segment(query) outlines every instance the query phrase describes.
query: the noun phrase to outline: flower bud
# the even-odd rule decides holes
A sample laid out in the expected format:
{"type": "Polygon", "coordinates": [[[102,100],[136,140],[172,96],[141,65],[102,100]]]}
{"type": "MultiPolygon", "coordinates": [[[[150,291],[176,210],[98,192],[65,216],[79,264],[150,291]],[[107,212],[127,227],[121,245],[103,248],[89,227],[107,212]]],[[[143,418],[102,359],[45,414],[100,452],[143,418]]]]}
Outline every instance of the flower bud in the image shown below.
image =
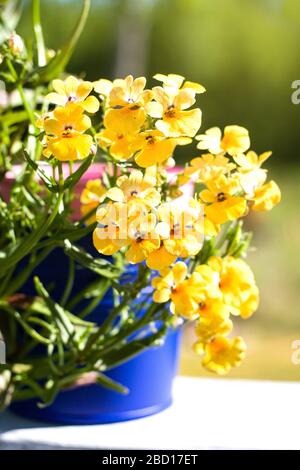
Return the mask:
{"type": "Polygon", "coordinates": [[[14,33],[10,36],[8,43],[9,47],[11,51],[14,55],[21,55],[24,50],[24,44],[23,40],[18,34],[14,33]]]}
{"type": "Polygon", "coordinates": [[[90,151],[91,149],[91,154],[96,155],[97,151],[97,146],[94,144],[93,143],[91,147],[90,151]]]}
{"type": "Polygon", "coordinates": [[[55,50],[51,49],[46,49],[46,55],[47,61],[48,61],[54,58],[56,54],[55,50]]]}

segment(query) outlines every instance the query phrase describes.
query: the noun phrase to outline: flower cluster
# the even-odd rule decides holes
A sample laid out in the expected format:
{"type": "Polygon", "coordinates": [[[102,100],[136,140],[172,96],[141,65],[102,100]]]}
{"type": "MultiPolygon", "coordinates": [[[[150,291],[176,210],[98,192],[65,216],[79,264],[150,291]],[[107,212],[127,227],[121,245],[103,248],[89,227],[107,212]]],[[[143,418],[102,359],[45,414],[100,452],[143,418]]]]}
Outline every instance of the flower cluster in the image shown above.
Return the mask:
{"type": "Polygon", "coordinates": [[[206,218],[220,231],[220,225],[228,221],[232,221],[246,215],[249,209],[256,211],[268,211],[280,202],[281,195],[277,184],[273,181],[266,183],[267,175],[267,170],[262,168],[262,164],[271,156],[271,152],[265,152],[259,156],[255,152],[250,150],[250,140],[248,132],[245,128],[236,125],[225,127],[223,137],[220,128],[212,128],[195,137],[199,141],[197,148],[210,152],[193,159],[179,178],[182,184],[192,178],[206,187],[199,194],[200,201],[204,204],[204,211],[206,218]]]}
{"type": "Polygon", "coordinates": [[[202,114],[199,108],[192,108],[198,95],[206,90],[199,84],[185,80],[183,76],[158,74],[153,77],[162,84],[147,90],[145,77],[134,78],[130,75],[125,78],[112,81],[101,79],[93,83],[79,80],[73,77],[53,82],[54,91],[48,95],[47,100],[57,106],[39,119],[37,125],[44,130],[44,155],[65,161],[82,159],[95,152],[96,145],[108,168],[97,180],[89,181],[81,196],[82,214],[86,224],[97,223],[93,231],[93,244],[101,255],[110,256],[120,253],[128,264],[145,263],[152,281],[154,303],[170,305],[170,315],[194,321],[197,340],[193,349],[203,356],[202,364],[209,370],[222,374],[239,364],[245,355],[245,343],[241,337],[228,338],[233,326],[231,316],[250,317],[257,308],[259,295],[252,271],[241,257],[247,248],[246,235],[242,233],[240,220],[251,211],[268,211],[280,202],[280,190],[274,181],[267,182],[267,171],[261,167],[272,152],[266,152],[259,156],[250,149],[250,138],[247,129],[236,125],[226,126],[223,133],[219,128],[211,128],[203,134],[196,135],[200,127],[202,114]],[[173,181],[169,169],[175,165],[173,156],[177,146],[191,144],[195,138],[198,148],[204,152],[191,160],[185,168],[177,171],[173,181]],[[97,113],[100,108],[101,118],[94,126],[86,113],[97,113]],[[198,190],[187,198],[181,196],[196,183],[198,190]],[[93,90],[98,95],[98,99],[90,94],[93,90]]]}
{"type": "Polygon", "coordinates": [[[177,75],[164,75],[158,74],[153,77],[162,83],[162,86],[156,86],[150,90],[145,89],[147,79],[140,77],[135,79],[130,75],[123,79],[118,79],[113,82],[101,79],[93,85],[102,98],[104,105],[104,129],[97,134],[99,144],[102,148],[109,149],[110,156],[119,161],[127,160],[133,157],[137,165],[144,168],[157,164],[163,164],[171,157],[177,145],[184,145],[189,144],[201,126],[201,112],[199,108],[189,109],[195,102],[196,94],[206,91],[201,85],[183,80],[185,78],[177,75]]]}
{"type": "Polygon", "coordinates": [[[55,91],[48,94],[46,98],[49,102],[58,105],[53,111],[42,116],[37,122],[37,126],[45,131],[44,146],[43,154],[47,157],[53,156],[61,161],[68,161],[84,159],[91,154],[93,146],[93,137],[85,132],[92,127],[91,120],[84,112],[93,113],[98,112],[99,106],[99,102],[95,96],[89,96],[93,88],[92,83],[87,81],[80,81],[76,78],[71,76],[64,81],[58,79],[53,81],[53,87],[55,91]]]}
{"type": "Polygon", "coordinates": [[[179,261],[171,268],[162,270],[159,277],[153,279],[152,284],[155,289],[153,298],[157,302],[171,301],[171,311],[175,314],[190,320],[196,320],[196,334],[198,339],[194,346],[195,351],[204,356],[202,363],[206,368],[220,374],[226,373],[234,366],[239,365],[244,356],[245,344],[242,338],[238,337],[231,339],[225,338],[232,330],[232,322],[229,315],[237,315],[247,319],[253,314],[258,305],[258,291],[253,274],[248,265],[242,260],[228,256],[222,258],[218,257],[211,257],[206,264],[198,265],[192,273],[188,275],[188,269],[185,263],[179,261]]]}
{"type": "Polygon", "coordinates": [[[203,231],[201,225],[201,205],[192,198],[185,209],[170,205],[162,196],[161,183],[164,176],[164,167],[168,165],[177,145],[189,144],[201,125],[201,112],[199,108],[189,109],[195,102],[195,95],[205,91],[201,85],[186,81],[182,76],[157,74],[154,78],[161,82],[163,86],[156,86],[150,90],[146,89],[146,78],[140,77],[135,79],[131,76],[111,82],[101,79],[94,84],[95,90],[102,99],[104,112],[103,123],[105,128],[95,135],[99,145],[104,150],[117,162],[131,161],[145,171],[135,169],[128,175],[121,175],[116,181],[116,185],[108,190],[107,197],[110,202],[105,208],[101,207],[97,213],[98,226],[94,233],[94,244],[101,254],[111,254],[126,247],[126,259],[132,263],[146,261],[148,266],[153,269],[159,269],[172,263],[179,257],[184,258],[195,255],[202,247],[203,231]]]}

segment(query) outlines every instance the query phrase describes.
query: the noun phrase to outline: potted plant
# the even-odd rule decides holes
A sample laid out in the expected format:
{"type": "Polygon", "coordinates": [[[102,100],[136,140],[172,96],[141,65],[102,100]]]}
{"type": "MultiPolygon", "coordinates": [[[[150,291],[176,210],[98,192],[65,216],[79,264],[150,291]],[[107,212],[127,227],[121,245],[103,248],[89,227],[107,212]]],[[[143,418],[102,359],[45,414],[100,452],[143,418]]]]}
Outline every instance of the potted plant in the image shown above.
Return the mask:
{"type": "Polygon", "coordinates": [[[0,327],[6,343],[7,359],[0,367],[1,407],[11,406],[17,412],[40,419],[67,423],[101,423],[135,418],[156,412],[171,404],[171,385],[176,371],[181,325],[193,321],[197,338],[194,349],[202,358],[203,367],[222,375],[242,362],[246,347],[242,337],[228,337],[233,330],[232,316],[250,317],[258,306],[258,291],[252,271],[244,259],[251,237],[242,227],[242,220],[250,211],[269,211],[280,201],[280,190],[274,181],[266,182],[267,172],[261,167],[271,152],[258,156],[250,149],[250,139],[247,129],[236,125],[226,126],[223,133],[216,127],[198,135],[201,122],[201,110],[195,106],[196,96],[204,92],[204,87],[179,75],[154,75],[157,85],[148,89],[145,77],[90,81],[64,75],[64,69],[86,18],[89,1],[84,2],[83,12],[71,40],[50,58],[45,48],[41,28],[38,1],[33,1],[33,18],[35,41],[32,50],[26,49],[22,38],[13,32],[1,46],[1,75],[5,83],[5,101],[0,118],[2,141],[1,147],[0,254],[0,327]],[[195,140],[202,153],[180,169],[175,167],[176,146],[193,144],[195,140]]]}

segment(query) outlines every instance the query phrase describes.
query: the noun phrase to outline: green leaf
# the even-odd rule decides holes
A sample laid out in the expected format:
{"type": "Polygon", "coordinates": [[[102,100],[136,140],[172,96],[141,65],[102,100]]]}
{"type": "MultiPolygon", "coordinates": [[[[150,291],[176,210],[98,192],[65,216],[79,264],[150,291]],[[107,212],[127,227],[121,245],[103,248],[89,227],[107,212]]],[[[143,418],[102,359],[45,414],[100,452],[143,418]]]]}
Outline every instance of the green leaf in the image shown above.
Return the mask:
{"type": "Polygon", "coordinates": [[[231,255],[237,248],[239,245],[241,241],[242,231],[242,221],[238,221],[228,232],[227,238],[228,242],[226,253],[227,255],[231,255]]]}
{"type": "Polygon", "coordinates": [[[62,339],[65,345],[73,341],[75,333],[75,328],[69,318],[66,310],[65,310],[58,304],[52,300],[48,292],[38,277],[34,277],[35,288],[37,292],[44,300],[51,313],[52,313],[52,317],[56,325],[60,332],[62,339]]]}
{"type": "Polygon", "coordinates": [[[26,160],[32,169],[37,173],[39,177],[45,184],[49,191],[55,193],[59,192],[59,186],[55,181],[55,180],[47,175],[44,171],[44,170],[40,169],[38,165],[35,161],[31,159],[27,152],[24,149],[24,156],[26,160]]]}
{"type": "Polygon", "coordinates": [[[119,269],[109,261],[102,258],[93,258],[93,256],[86,252],[83,248],[79,248],[77,245],[73,245],[68,239],[64,241],[64,250],[67,255],[72,258],[80,264],[85,267],[98,274],[107,278],[116,278],[119,274],[119,269]]]}
{"type": "Polygon", "coordinates": [[[93,160],[94,156],[92,154],[91,156],[84,160],[84,161],[78,169],[71,175],[66,179],[63,185],[63,189],[69,189],[75,186],[80,179],[81,177],[87,170],[91,164],[93,160]]]}
{"type": "Polygon", "coordinates": [[[19,123],[23,122],[28,120],[28,116],[26,111],[13,111],[15,112],[11,112],[5,113],[0,115],[0,122],[6,125],[6,126],[10,126],[19,123]]]}
{"type": "Polygon", "coordinates": [[[77,23],[69,38],[63,46],[57,53],[55,57],[44,67],[37,70],[39,77],[40,81],[48,82],[57,77],[64,70],[70,59],[80,36],[84,28],[88,15],[90,7],[90,0],[84,0],[83,5],[82,11],[77,23]]]}
{"type": "Polygon", "coordinates": [[[52,224],[56,217],[62,202],[63,194],[61,193],[57,199],[55,206],[51,214],[48,218],[43,218],[39,225],[37,226],[36,230],[31,233],[25,240],[21,239],[19,243],[13,245],[13,249],[7,253],[7,252],[0,251],[0,273],[5,273],[8,268],[15,265],[19,261],[25,257],[37,244],[40,239],[46,234],[49,228],[52,224]]]}
{"type": "Polygon", "coordinates": [[[252,235],[254,235],[250,232],[245,232],[247,233],[243,233],[241,242],[238,246],[235,251],[232,252],[231,255],[238,258],[244,255],[248,250],[252,239],[252,235]]]}
{"type": "Polygon", "coordinates": [[[98,288],[98,292],[88,304],[87,306],[80,311],[80,317],[84,318],[96,308],[103,298],[105,294],[108,290],[111,284],[110,280],[106,278],[102,278],[100,284],[98,288]]]}
{"type": "Polygon", "coordinates": [[[4,302],[5,301],[1,302],[1,307],[14,318],[14,320],[20,324],[26,333],[38,343],[47,344],[51,343],[50,339],[46,338],[39,333],[34,329],[25,321],[23,319],[19,312],[14,309],[8,305],[8,304],[4,302]]]}
{"type": "Polygon", "coordinates": [[[152,346],[155,346],[166,336],[167,328],[165,324],[162,328],[155,333],[148,336],[142,339],[134,340],[124,345],[111,350],[106,354],[100,355],[99,359],[103,362],[107,369],[111,369],[112,368],[120,365],[126,362],[130,359],[136,356],[142,352],[152,346]]]}
{"type": "Polygon", "coordinates": [[[111,390],[113,390],[124,395],[126,395],[129,393],[129,389],[123,385],[103,374],[99,373],[96,382],[100,385],[111,390]]]}
{"type": "Polygon", "coordinates": [[[80,326],[86,328],[91,328],[96,326],[96,323],[84,320],[81,318],[74,315],[70,312],[67,313],[69,313],[69,317],[73,324],[77,326],[80,326]]]}
{"type": "Polygon", "coordinates": [[[49,406],[53,403],[59,392],[59,388],[58,383],[57,381],[49,380],[44,389],[43,390],[44,394],[43,392],[42,402],[38,402],[37,407],[38,405],[38,408],[42,409],[49,406]]]}
{"type": "Polygon", "coordinates": [[[35,36],[36,48],[37,46],[38,64],[40,66],[45,66],[46,64],[46,52],[41,24],[40,13],[40,0],[33,0],[32,3],[32,10],[33,28],[35,36]]]}

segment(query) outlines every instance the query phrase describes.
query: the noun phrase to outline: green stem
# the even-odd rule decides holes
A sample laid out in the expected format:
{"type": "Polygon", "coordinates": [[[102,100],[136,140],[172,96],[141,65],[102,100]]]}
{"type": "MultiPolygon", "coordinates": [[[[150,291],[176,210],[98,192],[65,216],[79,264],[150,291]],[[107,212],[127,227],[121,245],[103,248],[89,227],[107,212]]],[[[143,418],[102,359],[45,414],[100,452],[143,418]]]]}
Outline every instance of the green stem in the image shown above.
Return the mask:
{"type": "Polygon", "coordinates": [[[232,221],[234,222],[228,222],[224,225],[223,230],[217,241],[215,245],[215,247],[217,250],[222,248],[227,238],[229,232],[236,223],[236,221],[232,221]]]}
{"type": "Polygon", "coordinates": [[[7,65],[9,69],[14,80],[17,81],[18,77],[18,76],[14,67],[13,66],[13,65],[10,59],[6,58],[7,65]]]}
{"type": "Polygon", "coordinates": [[[24,270],[17,276],[15,277],[14,281],[10,287],[6,291],[6,297],[13,294],[18,291],[26,281],[32,272],[50,253],[53,249],[52,247],[47,247],[49,248],[44,249],[39,255],[33,254],[28,264],[24,270]]]}
{"type": "Polygon", "coordinates": [[[55,240],[49,239],[43,241],[38,244],[37,249],[43,248],[47,246],[63,246],[63,240],[67,239],[71,241],[77,241],[81,239],[87,235],[91,232],[96,228],[96,223],[80,228],[68,232],[62,233],[57,234],[56,238],[55,240]]]}
{"type": "Polygon", "coordinates": [[[28,325],[28,323],[23,320],[19,312],[13,309],[8,303],[0,301],[0,307],[13,317],[12,318],[20,324],[28,335],[32,338],[39,343],[45,344],[49,344],[51,341],[40,334],[35,330],[28,325]]]}
{"type": "Polygon", "coordinates": [[[14,265],[26,256],[38,242],[46,233],[52,224],[56,217],[63,199],[63,193],[60,193],[57,200],[53,211],[48,219],[41,224],[39,228],[28,237],[24,242],[21,249],[17,246],[12,254],[8,256],[1,261],[1,271],[5,270],[10,267],[14,265]]]}
{"type": "Polygon", "coordinates": [[[23,87],[19,82],[17,85],[17,87],[18,91],[22,100],[24,107],[27,113],[29,119],[32,125],[36,128],[36,126],[34,114],[27,100],[23,87]]]}
{"type": "Polygon", "coordinates": [[[7,271],[5,279],[1,281],[0,295],[0,299],[3,296],[6,291],[7,286],[9,283],[15,270],[15,266],[13,266],[7,271]]]}
{"type": "Polygon", "coordinates": [[[67,310],[73,310],[76,305],[83,299],[85,298],[86,293],[94,289],[97,289],[98,286],[101,281],[101,280],[96,279],[98,280],[94,281],[86,286],[86,287],[73,296],[72,295],[72,299],[68,302],[66,306],[67,310]]]}
{"type": "Polygon", "coordinates": [[[85,308],[81,310],[80,314],[80,318],[84,318],[95,309],[102,299],[109,288],[110,287],[110,283],[109,280],[107,280],[103,288],[104,289],[100,291],[99,295],[94,298],[85,308]]]}
{"type": "Polygon", "coordinates": [[[73,287],[75,275],[75,263],[74,259],[70,258],[69,259],[69,273],[67,283],[62,297],[60,302],[61,306],[65,306],[66,303],[69,298],[73,287]]]}
{"type": "Polygon", "coordinates": [[[110,352],[116,348],[123,341],[134,333],[140,330],[153,320],[153,316],[160,310],[164,307],[160,304],[153,303],[149,308],[145,315],[127,328],[122,329],[118,334],[106,342],[104,349],[101,352],[101,356],[110,352]]]}
{"type": "Polygon", "coordinates": [[[33,29],[34,31],[37,48],[38,58],[38,63],[39,67],[42,67],[46,65],[46,53],[43,35],[41,24],[40,11],[40,0],[33,0],[32,3],[32,9],[33,29]]]}
{"type": "Polygon", "coordinates": [[[59,160],[58,165],[59,181],[59,187],[62,189],[64,181],[63,172],[62,164],[59,160]]]}
{"type": "Polygon", "coordinates": [[[18,82],[18,75],[10,59],[6,58],[7,65],[16,83],[16,86],[18,90],[20,96],[28,117],[31,123],[34,127],[35,128],[36,127],[34,114],[27,100],[22,84],[18,82]]]}

